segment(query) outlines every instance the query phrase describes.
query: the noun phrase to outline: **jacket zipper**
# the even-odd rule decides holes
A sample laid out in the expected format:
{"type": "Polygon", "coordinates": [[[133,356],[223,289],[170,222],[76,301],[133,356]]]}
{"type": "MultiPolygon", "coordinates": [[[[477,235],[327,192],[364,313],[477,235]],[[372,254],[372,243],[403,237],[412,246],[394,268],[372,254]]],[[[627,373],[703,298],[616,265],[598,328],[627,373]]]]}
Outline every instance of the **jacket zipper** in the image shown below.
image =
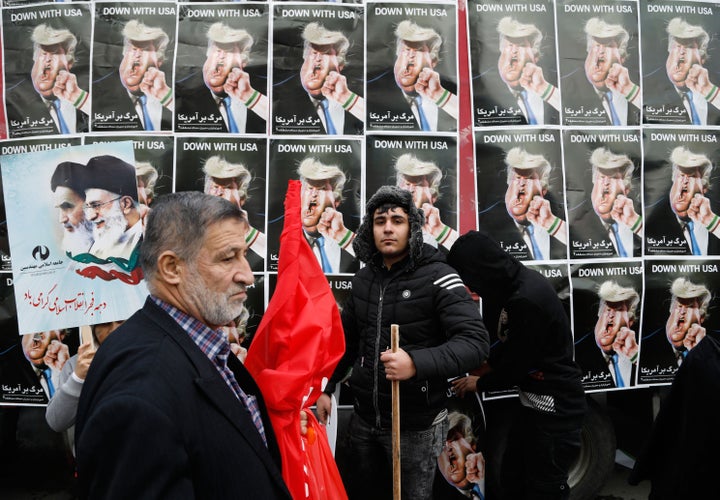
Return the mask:
{"type": "Polygon", "coordinates": [[[373,403],[375,415],[376,428],[381,429],[381,419],[379,405],[379,364],[381,329],[382,320],[383,298],[385,289],[384,285],[380,291],[377,320],[375,344],[375,361],[373,367],[373,403]]]}

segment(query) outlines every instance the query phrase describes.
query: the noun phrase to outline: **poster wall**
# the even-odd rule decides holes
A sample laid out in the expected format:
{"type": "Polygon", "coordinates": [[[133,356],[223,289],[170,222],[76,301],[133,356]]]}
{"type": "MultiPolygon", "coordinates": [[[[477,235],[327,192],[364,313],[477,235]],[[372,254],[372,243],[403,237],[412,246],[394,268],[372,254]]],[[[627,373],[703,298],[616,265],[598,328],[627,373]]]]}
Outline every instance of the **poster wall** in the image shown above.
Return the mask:
{"type": "Polygon", "coordinates": [[[629,387],[670,383],[679,364],[700,337],[720,335],[712,322],[719,292],[711,279],[717,251],[720,220],[717,216],[718,111],[717,63],[709,57],[718,41],[712,22],[717,20],[717,6],[708,2],[664,1],[555,2],[468,0],[468,41],[474,139],[477,225],[491,232],[506,250],[526,263],[541,260],[568,267],[576,360],[583,370],[585,391],[625,390],[629,387]],[[702,283],[680,281],[680,267],[688,272],[705,267],[708,274],[702,283]],[[687,306],[697,311],[693,319],[677,318],[673,327],[667,313],[687,306]],[[558,237],[566,239],[566,253],[552,251],[558,237]],[[557,221],[551,231],[546,221],[557,221]]]}
{"type": "MultiPolygon", "coordinates": [[[[14,356],[13,366],[30,361],[22,348],[24,338],[59,346],[56,368],[77,349],[77,329],[100,320],[123,320],[139,307],[147,293],[129,254],[114,255],[93,247],[95,240],[66,237],[52,178],[62,162],[86,164],[95,156],[111,154],[134,166],[135,203],[140,219],[161,194],[186,190],[203,191],[235,202],[248,216],[248,255],[256,281],[249,293],[243,345],[247,347],[274,289],[287,180],[303,179],[303,221],[307,238],[341,303],[359,266],[351,244],[368,198],[384,183],[411,190],[417,206],[426,213],[425,239],[447,252],[460,234],[480,226],[490,232],[509,253],[553,281],[572,321],[576,355],[587,391],[621,391],[648,385],[668,385],[686,353],[705,336],[718,336],[720,225],[718,178],[720,122],[720,71],[717,3],[678,0],[520,0],[287,2],[283,1],[217,2],[83,1],[60,4],[22,0],[2,0],[2,112],[0,116],[0,181],[4,195],[0,209],[0,279],[4,309],[0,365],[14,356]]],[[[1,406],[47,404],[47,383],[39,372],[19,386],[3,368],[1,406]]],[[[508,397],[511,388],[486,397],[508,397]]]]}

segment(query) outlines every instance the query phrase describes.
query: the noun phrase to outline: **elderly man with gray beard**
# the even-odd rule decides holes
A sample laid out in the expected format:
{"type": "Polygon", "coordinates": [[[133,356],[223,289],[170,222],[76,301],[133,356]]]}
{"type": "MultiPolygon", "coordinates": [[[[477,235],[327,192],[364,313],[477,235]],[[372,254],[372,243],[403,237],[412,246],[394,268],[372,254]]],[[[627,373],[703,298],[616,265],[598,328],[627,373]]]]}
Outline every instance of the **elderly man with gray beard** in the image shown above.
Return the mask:
{"type": "Polygon", "coordinates": [[[222,327],[241,314],[249,286],[255,281],[246,257],[246,219],[240,208],[218,197],[195,192],[181,192],[158,197],[148,219],[139,259],[150,294],[144,305],[105,341],[95,356],[81,392],[76,423],[76,444],[80,498],[224,498],[291,499],[281,473],[282,465],[277,442],[259,388],[241,362],[232,353],[222,327]]]}

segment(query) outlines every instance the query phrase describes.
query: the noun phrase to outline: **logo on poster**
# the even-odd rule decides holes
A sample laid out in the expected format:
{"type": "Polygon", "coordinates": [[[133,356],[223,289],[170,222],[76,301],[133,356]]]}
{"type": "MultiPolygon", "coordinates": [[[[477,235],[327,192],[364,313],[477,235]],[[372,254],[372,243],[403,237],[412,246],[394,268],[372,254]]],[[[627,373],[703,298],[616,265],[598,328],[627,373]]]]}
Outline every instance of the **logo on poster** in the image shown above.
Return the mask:
{"type": "Polygon", "coordinates": [[[50,253],[49,249],[43,245],[38,245],[33,249],[32,254],[33,258],[37,261],[45,261],[49,257],[50,253]]]}

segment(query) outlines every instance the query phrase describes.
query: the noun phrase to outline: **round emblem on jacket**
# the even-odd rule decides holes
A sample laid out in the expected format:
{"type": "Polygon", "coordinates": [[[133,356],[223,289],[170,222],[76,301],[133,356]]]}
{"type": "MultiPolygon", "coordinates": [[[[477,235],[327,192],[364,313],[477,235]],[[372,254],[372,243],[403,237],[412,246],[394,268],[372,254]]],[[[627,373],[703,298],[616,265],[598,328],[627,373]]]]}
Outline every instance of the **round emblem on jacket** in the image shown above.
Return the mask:
{"type": "Polygon", "coordinates": [[[410,297],[411,295],[411,291],[407,289],[402,292],[402,297],[406,299],[410,297]]]}

